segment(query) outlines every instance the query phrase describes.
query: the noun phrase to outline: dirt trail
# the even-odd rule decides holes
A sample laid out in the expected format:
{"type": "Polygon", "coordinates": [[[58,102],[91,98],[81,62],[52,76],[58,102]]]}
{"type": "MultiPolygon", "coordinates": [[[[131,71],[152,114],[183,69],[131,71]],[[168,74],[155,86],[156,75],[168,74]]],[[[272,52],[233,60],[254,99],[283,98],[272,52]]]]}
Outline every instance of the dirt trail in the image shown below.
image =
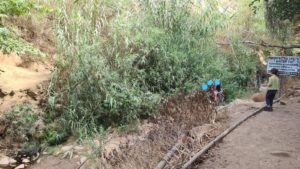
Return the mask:
{"type": "Polygon", "coordinates": [[[276,104],[273,112],[263,112],[244,123],[225,138],[217,147],[212,150],[213,157],[206,160],[194,168],[201,169],[300,169],[300,129],[300,97],[290,98],[286,100],[287,105],[276,104]]]}
{"type": "Polygon", "coordinates": [[[43,93],[41,83],[47,81],[50,77],[50,65],[48,65],[39,58],[21,57],[12,54],[10,55],[4,55],[0,53],[0,113],[6,111],[10,108],[15,105],[26,103],[30,103],[34,105],[38,105],[38,99],[43,93]]]}

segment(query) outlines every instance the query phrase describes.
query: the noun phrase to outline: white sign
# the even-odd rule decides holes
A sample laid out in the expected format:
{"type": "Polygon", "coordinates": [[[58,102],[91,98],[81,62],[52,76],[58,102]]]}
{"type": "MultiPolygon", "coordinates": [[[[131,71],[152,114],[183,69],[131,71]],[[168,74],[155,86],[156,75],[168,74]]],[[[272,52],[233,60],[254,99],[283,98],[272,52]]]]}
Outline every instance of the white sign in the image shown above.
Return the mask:
{"type": "Polygon", "coordinates": [[[279,74],[282,75],[298,75],[300,68],[300,57],[290,56],[278,56],[274,57],[269,57],[267,68],[267,71],[270,72],[272,68],[275,68],[279,70],[279,74]]]}

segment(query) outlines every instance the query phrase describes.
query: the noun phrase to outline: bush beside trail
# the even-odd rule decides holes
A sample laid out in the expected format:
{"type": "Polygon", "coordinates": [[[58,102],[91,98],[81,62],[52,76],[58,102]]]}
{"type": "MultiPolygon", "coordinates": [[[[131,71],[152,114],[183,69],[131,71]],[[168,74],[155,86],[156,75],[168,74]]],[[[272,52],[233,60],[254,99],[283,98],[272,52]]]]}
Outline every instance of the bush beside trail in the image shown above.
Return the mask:
{"type": "Polygon", "coordinates": [[[124,2],[96,1],[92,4],[85,1],[78,1],[74,3],[67,1],[57,2],[62,8],[58,18],[57,32],[59,40],[59,50],[60,58],[50,86],[48,113],[60,118],[58,123],[71,132],[80,136],[86,136],[106,128],[113,126],[125,125],[140,118],[150,117],[158,113],[160,105],[170,96],[181,92],[187,94],[193,93],[199,86],[201,82],[205,82],[209,78],[215,78],[222,79],[229,101],[241,92],[240,87],[249,85],[255,72],[256,58],[252,52],[239,45],[232,45],[235,52],[234,56],[229,54],[224,54],[219,50],[215,40],[215,35],[220,28],[226,27],[227,18],[218,11],[218,2],[214,0],[207,1],[207,6],[202,6],[196,2],[186,1],[178,1],[174,3],[170,1],[137,1],[133,0],[124,2]]]}

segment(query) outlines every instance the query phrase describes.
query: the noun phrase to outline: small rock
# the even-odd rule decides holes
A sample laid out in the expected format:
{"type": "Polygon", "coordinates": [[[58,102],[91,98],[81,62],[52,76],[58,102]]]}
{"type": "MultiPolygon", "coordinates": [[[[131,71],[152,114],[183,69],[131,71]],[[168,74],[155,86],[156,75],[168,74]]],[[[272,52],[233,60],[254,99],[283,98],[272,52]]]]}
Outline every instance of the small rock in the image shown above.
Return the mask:
{"type": "Polygon", "coordinates": [[[70,146],[65,146],[61,148],[62,153],[63,152],[69,151],[74,148],[73,147],[72,145],[70,146]]]}
{"type": "Polygon", "coordinates": [[[38,159],[36,162],[38,165],[41,161],[41,159],[38,159]]]}
{"type": "Polygon", "coordinates": [[[80,164],[84,164],[82,163],[86,162],[87,158],[88,157],[82,156],[80,159],[80,164]]]}
{"type": "Polygon", "coordinates": [[[40,157],[40,153],[38,152],[37,151],[36,156],[34,156],[31,158],[31,162],[33,162],[37,161],[40,157]]]}
{"type": "Polygon", "coordinates": [[[286,105],[287,103],[283,101],[280,101],[280,105],[286,105]]]}
{"type": "Polygon", "coordinates": [[[26,163],[24,164],[30,163],[30,160],[26,158],[24,159],[22,159],[22,163],[26,163]]]}
{"type": "Polygon", "coordinates": [[[252,95],[251,99],[255,102],[261,102],[265,101],[266,92],[260,92],[258,93],[254,93],[256,94],[252,95]]]}
{"type": "Polygon", "coordinates": [[[294,93],[295,98],[296,97],[300,96],[300,90],[295,90],[294,93]]]}
{"type": "Polygon", "coordinates": [[[82,146],[76,146],[73,148],[77,151],[83,151],[85,148],[82,146]]]}
{"type": "Polygon", "coordinates": [[[95,140],[97,139],[93,140],[94,144],[98,147],[100,146],[100,144],[99,140],[95,140]]]}
{"type": "Polygon", "coordinates": [[[37,90],[38,89],[41,89],[43,87],[41,86],[43,85],[40,84],[36,85],[37,90]]]}
{"type": "Polygon", "coordinates": [[[10,162],[10,158],[4,155],[0,155],[0,167],[1,167],[5,168],[9,166],[10,162]]]}
{"type": "Polygon", "coordinates": [[[50,154],[46,151],[43,151],[42,154],[43,155],[47,155],[50,154]]]}
{"type": "Polygon", "coordinates": [[[0,91],[0,98],[5,98],[3,97],[7,96],[7,94],[4,90],[3,92],[1,88],[0,91]]]}
{"type": "Polygon", "coordinates": [[[14,90],[13,92],[12,90],[9,94],[10,96],[14,96],[15,94],[14,90]]]}
{"type": "Polygon", "coordinates": [[[25,90],[26,94],[34,100],[36,101],[37,99],[37,94],[31,90],[30,89],[26,89],[28,90],[25,90]]]}
{"type": "Polygon", "coordinates": [[[22,164],[18,166],[14,169],[24,169],[26,167],[24,166],[26,165],[22,164]]]}
{"type": "Polygon", "coordinates": [[[10,158],[9,161],[10,165],[14,165],[18,162],[14,159],[10,158]]]}

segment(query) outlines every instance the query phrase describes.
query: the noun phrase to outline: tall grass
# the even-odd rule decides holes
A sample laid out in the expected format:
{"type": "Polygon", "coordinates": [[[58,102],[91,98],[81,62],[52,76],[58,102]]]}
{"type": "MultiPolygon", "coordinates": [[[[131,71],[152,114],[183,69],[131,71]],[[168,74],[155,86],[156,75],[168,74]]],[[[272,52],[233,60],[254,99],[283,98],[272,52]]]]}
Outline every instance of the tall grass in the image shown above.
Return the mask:
{"type": "MultiPolygon", "coordinates": [[[[51,103],[49,107],[51,112],[61,112],[62,122],[71,131],[75,132],[84,129],[86,135],[96,131],[101,127],[109,127],[127,123],[133,120],[150,116],[157,113],[162,98],[180,92],[191,92],[208,78],[221,78],[228,84],[232,82],[230,88],[234,88],[244,84],[245,79],[236,76],[235,72],[244,70],[231,65],[232,56],[221,55],[215,42],[215,35],[217,30],[226,26],[226,16],[218,11],[218,1],[210,0],[205,3],[188,0],[127,0],[121,1],[99,0],[87,1],[83,0],[74,2],[66,0],[56,2],[60,7],[57,29],[60,49],[60,59],[52,82],[50,96],[51,103]],[[59,108],[55,108],[54,104],[60,104],[59,108]]],[[[248,72],[238,72],[248,77],[248,72]]]]}

